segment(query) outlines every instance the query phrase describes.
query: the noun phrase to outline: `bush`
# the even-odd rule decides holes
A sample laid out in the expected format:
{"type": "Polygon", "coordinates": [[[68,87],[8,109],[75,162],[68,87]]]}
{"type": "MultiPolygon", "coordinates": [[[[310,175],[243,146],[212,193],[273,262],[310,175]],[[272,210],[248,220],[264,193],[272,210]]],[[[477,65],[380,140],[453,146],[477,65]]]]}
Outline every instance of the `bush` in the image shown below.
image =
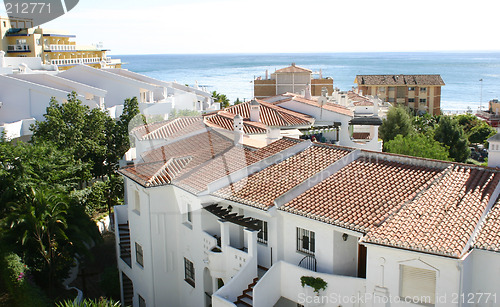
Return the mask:
{"type": "Polygon", "coordinates": [[[300,278],[302,287],[306,286],[307,285],[313,288],[318,295],[320,290],[325,290],[327,286],[327,282],[323,280],[323,279],[319,277],[315,278],[311,276],[303,276],[300,278]]]}
{"type": "Polygon", "coordinates": [[[100,285],[103,292],[107,297],[118,299],[120,298],[120,294],[119,273],[117,267],[107,267],[102,274],[101,277],[100,285]]]}
{"type": "Polygon", "coordinates": [[[30,277],[28,267],[22,263],[21,258],[12,252],[2,256],[0,263],[0,274],[6,286],[7,290],[13,298],[17,306],[24,307],[41,306],[39,307],[49,306],[49,301],[48,299],[40,288],[34,284],[30,277]]]}
{"type": "Polygon", "coordinates": [[[103,298],[101,297],[100,299],[96,300],[85,299],[78,303],[74,301],[68,300],[61,302],[56,303],[56,307],[120,307],[122,303],[114,301],[110,299],[103,298]]]}

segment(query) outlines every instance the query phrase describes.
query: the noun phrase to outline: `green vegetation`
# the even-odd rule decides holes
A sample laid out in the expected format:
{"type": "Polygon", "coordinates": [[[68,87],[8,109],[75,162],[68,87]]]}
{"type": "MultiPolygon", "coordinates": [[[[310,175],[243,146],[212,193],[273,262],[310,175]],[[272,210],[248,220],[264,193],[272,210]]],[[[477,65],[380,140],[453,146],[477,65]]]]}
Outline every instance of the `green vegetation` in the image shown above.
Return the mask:
{"type": "Polygon", "coordinates": [[[214,98],[214,102],[222,103],[221,104],[221,109],[223,109],[229,107],[230,103],[230,101],[225,94],[218,93],[215,91],[212,92],[212,97],[214,98]]]}
{"type": "MultiPolygon", "coordinates": [[[[0,249],[11,254],[0,253],[0,278],[17,306],[45,306],[44,296],[53,300],[61,296],[61,284],[77,258],[81,264],[89,257],[88,244],[101,242],[101,237],[93,218],[111,211],[111,207],[123,203],[123,179],[116,172],[119,160],[130,147],[129,125],[140,119],[137,98],[126,99],[123,114],[116,120],[111,119],[106,112],[99,109],[91,109],[81,103],[74,92],[63,105],[52,99],[45,115],[45,121],[36,123],[32,128],[34,134],[31,143],[0,141],[0,249]]],[[[109,293],[116,293],[116,283],[110,282],[117,279],[108,273],[109,293]]],[[[115,306],[111,304],[94,306],[115,306]]]]}
{"type": "Polygon", "coordinates": [[[95,300],[85,299],[78,303],[71,300],[67,300],[56,304],[56,307],[120,307],[122,303],[114,301],[111,299],[99,298],[101,299],[95,300]]]}
{"type": "Polygon", "coordinates": [[[306,286],[305,285],[309,286],[313,288],[315,293],[319,294],[320,289],[321,290],[325,290],[327,286],[327,282],[322,279],[323,278],[317,277],[317,278],[309,276],[303,276],[300,278],[302,287],[306,286]]]}
{"type": "Polygon", "coordinates": [[[473,157],[481,157],[480,151],[482,147],[477,145],[483,145],[487,147],[487,139],[496,133],[495,129],[471,114],[463,114],[455,116],[445,116],[447,115],[434,116],[427,114],[416,116],[411,115],[409,111],[401,107],[395,107],[390,109],[387,116],[379,130],[381,138],[384,140],[384,151],[388,152],[435,159],[446,160],[476,164],[480,163],[471,158],[471,153],[470,146],[475,146],[473,157]]]}

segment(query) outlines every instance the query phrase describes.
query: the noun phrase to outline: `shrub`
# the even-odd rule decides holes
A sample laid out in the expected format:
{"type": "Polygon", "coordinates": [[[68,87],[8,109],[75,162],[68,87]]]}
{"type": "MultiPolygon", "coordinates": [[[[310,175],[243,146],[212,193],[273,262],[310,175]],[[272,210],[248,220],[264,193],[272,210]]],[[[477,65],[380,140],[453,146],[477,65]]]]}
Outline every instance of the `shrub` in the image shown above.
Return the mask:
{"type": "Polygon", "coordinates": [[[306,284],[307,285],[313,288],[318,295],[320,290],[325,290],[327,286],[327,282],[322,279],[323,278],[317,277],[317,278],[310,276],[303,276],[299,279],[301,279],[301,284],[303,288],[306,284]]]}

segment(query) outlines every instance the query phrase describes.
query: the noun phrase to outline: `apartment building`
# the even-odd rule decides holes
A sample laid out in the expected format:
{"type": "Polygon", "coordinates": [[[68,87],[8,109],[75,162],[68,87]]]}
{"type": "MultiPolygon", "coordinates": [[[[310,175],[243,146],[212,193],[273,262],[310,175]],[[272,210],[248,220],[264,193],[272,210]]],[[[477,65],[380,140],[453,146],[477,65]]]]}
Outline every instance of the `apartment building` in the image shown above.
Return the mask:
{"type": "Polygon", "coordinates": [[[359,94],[376,96],[381,99],[394,105],[401,105],[409,107],[412,110],[419,113],[428,113],[434,115],[440,115],[441,87],[445,85],[440,75],[357,75],[354,82],[357,84],[357,90],[359,94]]]}
{"type": "Polygon", "coordinates": [[[112,59],[106,55],[107,49],[103,48],[102,44],[90,45],[79,45],[73,40],[76,36],[61,30],[49,30],[38,27],[36,28],[32,27],[32,21],[28,19],[8,18],[0,16],[0,32],[2,43],[2,50],[5,51],[8,57],[38,57],[42,59],[42,63],[48,65],[56,65],[61,70],[66,70],[78,64],[84,64],[96,68],[121,68],[121,61],[118,59],[112,59]]]}
{"type": "Polygon", "coordinates": [[[330,95],[333,91],[333,78],[323,78],[320,72],[318,77],[314,77],[312,70],[298,66],[293,62],[291,66],[277,70],[269,76],[267,70],[264,78],[258,76],[254,81],[254,97],[260,99],[289,92],[298,94],[307,92],[313,96],[321,96],[323,87],[325,87],[330,95]]]}
{"type": "MultiPolygon", "coordinates": [[[[239,144],[239,134],[198,126],[187,135],[172,137],[181,130],[163,131],[170,137],[167,144],[143,153],[134,164],[119,170],[125,179],[126,205],[115,207],[116,245],[123,303],[135,306],[335,306],[466,306],[461,297],[474,297],[474,306],[497,306],[500,278],[499,186],[500,176],[498,169],[361,150],[294,139],[283,138],[259,149],[239,144]],[[327,285],[316,292],[309,286],[301,284],[301,277],[321,278],[327,285]]],[[[183,119],[179,119],[175,126],[181,128],[183,119]]]]}

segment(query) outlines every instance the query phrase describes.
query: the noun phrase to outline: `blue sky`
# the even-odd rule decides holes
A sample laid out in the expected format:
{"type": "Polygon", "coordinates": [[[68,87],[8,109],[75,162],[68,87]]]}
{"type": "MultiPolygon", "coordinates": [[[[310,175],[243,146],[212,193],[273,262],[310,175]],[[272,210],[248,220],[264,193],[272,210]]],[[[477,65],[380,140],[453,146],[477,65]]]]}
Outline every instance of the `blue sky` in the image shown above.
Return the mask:
{"type": "MultiPolygon", "coordinates": [[[[142,1],[120,0],[80,0],[79,4],[65,15],[41,27],[53,29],[64,29],[77,35],[77,43],[86,44],[101,42],[115,54],[205,53],[340,52],[384,51],[448,51],[452,50],[469,51],[500,51],[500,44],[498,37],[498,12],[500,8],[500,0],[482,0],[471,2],[440,0],[405,1],[401,0],[300,0],[223,0],[213,1],[191,0],[150,0],[142,1]]],[[[0,14],[5,15],[3,7],[0,14]]]]}

